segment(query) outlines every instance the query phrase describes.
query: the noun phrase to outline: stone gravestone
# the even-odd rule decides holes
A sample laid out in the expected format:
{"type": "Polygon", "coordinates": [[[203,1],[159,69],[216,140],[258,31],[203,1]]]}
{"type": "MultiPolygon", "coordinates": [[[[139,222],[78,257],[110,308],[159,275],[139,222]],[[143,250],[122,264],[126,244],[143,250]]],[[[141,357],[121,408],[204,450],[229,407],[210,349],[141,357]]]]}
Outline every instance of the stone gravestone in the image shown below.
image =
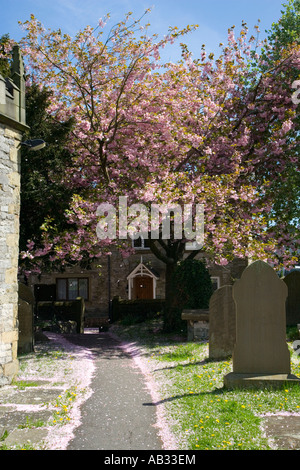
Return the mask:
{"type": "Polygon", "coordinates": [[[286,276],[283,280],[286,284],[288,288],[288,295],[286,303],[286,324],[291,326],[292,325],[294,326],[300,323],[300,271],[293,271],[286,276]]]}
{"type": "Polygon", "coordinates": [[[291,381],[300,383],[300,379],[290,374],[290,356],[286,340],[286,327],[285,304],[288,292],[286,284],[279,278],[271,266],[261,261],[256,261],[247,267],[243,273],[241,279],[236,282],[233,287],[233,297],[236,303],[236,341],[233,353],[233,372],[224,377],[224,385],[229,388],[240,387],[253,387],[276,386],[291,381]]]}
{"type": "Polygon", "coordinates": [[[232,355],[236,337],[236,310],[235,303],[233,299],[232,286],[230,285],[225,285],[215,291],[210,300],[209,309],[209,359],[220,360],[232,355]]]}

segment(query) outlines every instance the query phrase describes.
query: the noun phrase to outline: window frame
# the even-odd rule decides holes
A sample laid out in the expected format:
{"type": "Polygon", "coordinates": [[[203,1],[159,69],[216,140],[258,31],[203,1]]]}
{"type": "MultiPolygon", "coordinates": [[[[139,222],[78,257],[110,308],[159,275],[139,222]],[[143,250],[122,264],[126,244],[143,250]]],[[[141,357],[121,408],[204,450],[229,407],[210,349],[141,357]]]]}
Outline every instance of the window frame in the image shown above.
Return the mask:
{"type": "Polygon", "coordinates": [[[79,294],[79,281],[82,280],[86,280],[87,282],[87,297],[83,297],[85,301],[88,301],[90,296],[89,295],[89,277],[82,277],[71,276],[67,277],[62,277],[56,278],[56,297],[58,301],[71,301],[76,299],[70,299],[69,296],[69,285],[68,281],[72,279],[77,280],[77,294],[76,298],[81,297],[79,294]],[[63,280],[66,282],[66,298],[59,298],[58,293],[58,282],[63,280]]]}
{"type": "Polygon", "coordinates": [[[132,248],[134,248],[136,250],[150,250],[150,248],[149,246],[145,246],[145,240],[147,243],[148,239],[146,239],[140,235],[137,239],[132,239],[132,248]],[[141,242],[141,246],[136,247],[134,243],[138,240],[142,241],[141,242]]]}

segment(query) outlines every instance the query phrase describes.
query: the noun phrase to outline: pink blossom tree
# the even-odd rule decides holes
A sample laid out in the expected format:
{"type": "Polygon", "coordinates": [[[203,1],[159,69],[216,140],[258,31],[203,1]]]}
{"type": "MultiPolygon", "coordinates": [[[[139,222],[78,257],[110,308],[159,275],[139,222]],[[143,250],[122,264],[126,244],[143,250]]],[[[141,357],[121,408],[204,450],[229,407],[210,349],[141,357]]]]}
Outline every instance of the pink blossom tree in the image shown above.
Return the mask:
{"type": "MultiPolygon", "coordinates": [[[[203,251],[221,265],[237,257],[260,258],[279,265],[290,265],[295,261],[299,242],[297,229],[284,219],[272,220],[273,195],[272,188],[273,182],[284,178],[287,165],[294,164],[292,148],[296,142],[291,138],[297,109],[281,79],[285,70],[299,65],[299,48],[288,49],[265,71],[261,72],[258,39],[250,35],[245,23],[237,37],[234,27],[229,29],[227,46],[220,45],[220,55],[216,59],[202,48],[199,58],[193,59],[186,46],[182,44],[182,61],[161,66],[160,49],[195,28],[189,26],[181,31],[172,27],[165,38],[149,37],[143,30],[141,20],[131,21],[130,13],[124,21],[111,28],[104,40],[105,22],[109,19],[101,20],[96,28],[87,27],[73,39],[60,31],[46,31],[34,17],[23,25],[27,33],[22,43],[23,51],[29,63],[30,79],[52,90],[53,100],[49,111],[56,120],[66,121],[72,116],[76,122],[66,145],[73,156],[72,163],[61,177],[65,185],[74,191],[72,203],[66,215],[70,223],[70,230],[59,234],[46,227],[43,247],[35,247],[32,241],[21,257],[25,260],[31,258],[37,268],[46,255],[54,262],[80,261],[85,255],[91,259],[101,256],[115,244],[127,255],[132,247],[124,240],[99,240],[96,231],[98,221],[97,208],[102,201],[117,206],[119,196],[128,196],[128,203],[161,204],[203,204],[205,209],[205,234],[203,251]]],[[[166,325],[172,326],[172,274],[179,260],[183,258],[186,237],[150,240],[152,252],[167,264],[166,298],[167,306],[166,325]]],[[[190,256],[194,257],[198,251],[193,251],[190,256]]]]}

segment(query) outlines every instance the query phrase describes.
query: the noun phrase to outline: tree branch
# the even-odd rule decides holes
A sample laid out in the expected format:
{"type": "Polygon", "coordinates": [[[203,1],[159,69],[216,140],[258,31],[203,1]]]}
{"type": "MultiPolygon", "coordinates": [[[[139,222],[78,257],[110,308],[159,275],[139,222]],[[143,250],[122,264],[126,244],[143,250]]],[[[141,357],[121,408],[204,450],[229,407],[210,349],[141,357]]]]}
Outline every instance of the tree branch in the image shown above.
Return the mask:
{"type": "Polygon", "coordinates": [[[174,258],[168,257],[167,254],[162,253],[157,246],[155,242],[159,240],[155,240],[149,239],[150,248],[153,253],[155,256],[166,264],[170,265],[175,263],[175,262],[174,258]]]}

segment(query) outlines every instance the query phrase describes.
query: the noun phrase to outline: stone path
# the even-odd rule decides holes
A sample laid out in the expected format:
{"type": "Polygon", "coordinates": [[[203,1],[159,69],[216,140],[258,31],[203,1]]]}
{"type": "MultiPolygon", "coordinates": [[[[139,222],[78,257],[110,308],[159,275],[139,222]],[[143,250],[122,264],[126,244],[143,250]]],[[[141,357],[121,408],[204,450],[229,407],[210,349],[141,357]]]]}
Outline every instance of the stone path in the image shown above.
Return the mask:
{"type": "Polygon", "coordinates": [[[150,394],[146,388],[144,379],[140,371],[133,367],[132,357],[120,348],[118,342],[108,335],[78,335],[69,337],[70,341],[91,349],[96,355],[96,369],[92,383],[93,394],[83,405],[81,409],[82,415],[82,423],[75,431],[75,436],[66,450],[161,450],[163,446],[156,427],[156,419],[155,408],[147,405],[152,402],[150,394]]]}
{"type": "Polygon", "coordinates": [[[299,416],[285,415],[278,415],[274,416],[266,416],[263,421],[265,429],[266,435],[272,439],[280,451],[281,450],[300,450],[300,420],[299,416]]]}
{"type": "Polygon", "coordinates": [[[7,386],[0,388],[0,437],[8,435],[0,444],[7,446],[21,446],[29,442],[34,446],[38,445],[48,436],[48,430],[44,427],[35,427],[38,422],[46,423],[53,414],[53,410],[39,406],[45,403],[49,403],[57,397],[62,391],[62,389],[56,388],[52,388],[49,381],[49,389],[41,388],[48,384],[43,381],[40,385],[33,388],[26,388],[23,390],[13,386],[7,386]],[[31,410],[32,411],[28,411],[28,404],[31,410]]]}

